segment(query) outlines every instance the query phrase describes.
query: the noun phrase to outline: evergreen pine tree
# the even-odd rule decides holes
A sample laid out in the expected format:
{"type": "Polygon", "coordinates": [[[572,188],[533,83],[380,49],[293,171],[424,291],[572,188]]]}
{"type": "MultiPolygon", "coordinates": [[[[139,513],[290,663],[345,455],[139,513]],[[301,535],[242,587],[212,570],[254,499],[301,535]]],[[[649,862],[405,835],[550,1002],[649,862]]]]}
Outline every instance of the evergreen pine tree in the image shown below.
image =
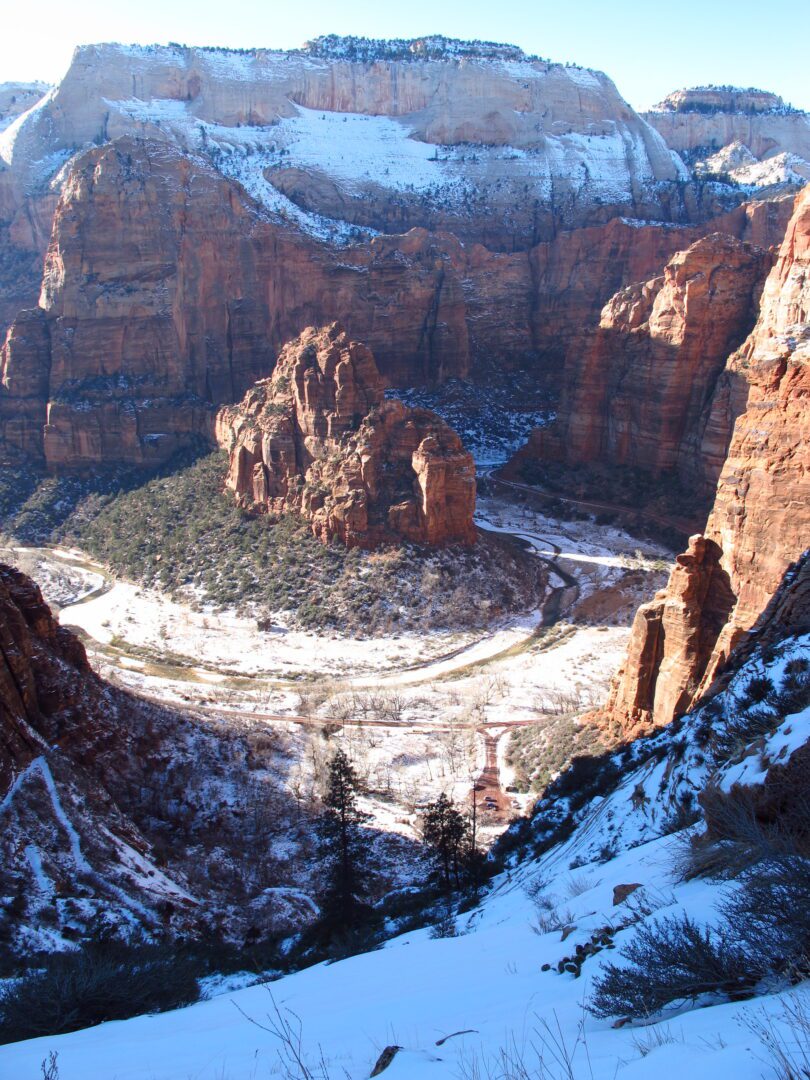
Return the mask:
{"type": "Polygon", "coordinates": [[[366,845],[360,826],[369,817],[357,807],[357,795],[360,785],[354,768],[343,750],[338,749],[329,765],[328,786],[323,800],[324,810],[321,826],[324,853],[327,859],[329,877],[323,902],[323,916],[336,929],[345,929],[357,925],[367,908],[363,901],[366,891],[366,845]]]}
{"type": "Polygon", "coordinates": [[[423,835],[425,842],[434,851],[442,881],[447,888],[461,888],[462,874],[467,867],[470,844],[470,824],[444,792],[436,800],[425,807],[423,821],[423,835]]]}

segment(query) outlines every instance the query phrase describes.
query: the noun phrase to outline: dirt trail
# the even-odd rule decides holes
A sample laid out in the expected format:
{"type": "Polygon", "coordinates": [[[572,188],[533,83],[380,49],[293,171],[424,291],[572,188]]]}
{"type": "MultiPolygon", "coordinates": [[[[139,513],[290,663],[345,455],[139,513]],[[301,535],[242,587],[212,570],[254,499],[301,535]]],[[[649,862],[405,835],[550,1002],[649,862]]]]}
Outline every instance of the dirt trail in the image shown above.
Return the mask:
{"type": "MultiPolygon", "coordinates": [[[[486,728],[479,728],[477,733],[484,738],[485,750],[485,765],[475,780],[470,797],[476,799],[479,813],[482,813],[484,822],[505,821],[510,816],[511,802],[509,795],[503,790],[498,755],[498,745],[505,732],[494,734],[486,728]]],[[[523,724],[509,726],[526,726],[524,721],[523,724]]]]}

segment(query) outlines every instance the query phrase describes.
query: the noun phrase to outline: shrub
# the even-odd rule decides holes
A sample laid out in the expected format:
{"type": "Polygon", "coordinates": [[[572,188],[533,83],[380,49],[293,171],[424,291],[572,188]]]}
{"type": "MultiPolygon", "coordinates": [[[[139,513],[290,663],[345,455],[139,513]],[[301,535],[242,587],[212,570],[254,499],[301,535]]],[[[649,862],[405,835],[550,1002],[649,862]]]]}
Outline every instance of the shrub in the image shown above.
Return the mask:
{"type": "Polygon", "coordinates": [[[753,676],[744,687],[743,696],[744,701],[749,704],[759,704],[765,701],[774,689],[774,684],[770,677],[766,676],[753,676]]]}
{"type": "Polygon", "coordinates": [[[765,976],[794,983],[810,976],[810,859],[788,854],[761,860],[743,873],[739,888],[721,907],[721,921],[717,926],[701,928],[685,914],[640,927],[621,955],[630,963],[620,966],[610,964],[596,984],[589,1008],[596,1016],[628,1015],[635,1018],[657,1013],[667,1005],[691,1000],[707,993],[717,993],[733,999],[750,995],[765,976]]]}
{"type": "Polygon", "coordinates": [[[588,1007],[594,1015],[604,1018],[619,1015],[639,1018],[654,1014],[670,1004],[694,1000],[704,994],[721,992],[732,998],[748,996],[759,977],[744,951],[725,928],[700,927],[687,913],[640,925],[622,953],[626,965],[608,964],[603,975],[596,980],[594,993],[588,1007]]]}
{"type": "Polygon", "coordinates": [[[94,947],[78,953],[60,954],[49,959],[44,969],[17,980],[0,991],[0,1042],[4,1043],[73,1031],[107,1021],[177,1008],[197,1001],[199,990],[194,965],[190,958],[168,947],[150,946],[128,949],[109,944],[94,947]]]}
{"type": "Polygon", "coordinates": [[[810,860],[796,854],[770,857],[744,873],[739,891],[723,904],[722,911],[731,934],[745,944],[747,953],[755,969],[795,981],[810,974],[810,860]]]}

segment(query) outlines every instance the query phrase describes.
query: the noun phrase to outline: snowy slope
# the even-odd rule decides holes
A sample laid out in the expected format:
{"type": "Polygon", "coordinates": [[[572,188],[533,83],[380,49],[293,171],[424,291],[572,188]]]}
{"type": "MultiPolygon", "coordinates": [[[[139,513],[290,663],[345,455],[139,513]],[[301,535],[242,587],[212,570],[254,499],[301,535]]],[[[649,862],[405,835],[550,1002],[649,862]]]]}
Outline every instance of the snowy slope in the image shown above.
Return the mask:
{"type": "MultiPolygon", "coordinates": [[[[593,1078],[668,1078],[757,1080],[768,1074],[767,1051],[752,1026],[764,1016],[788,1045],[801,1036],[784,1018],[785,1003],[810,1011],[810,987],[802,986],[746,1001],[684,1011],[646,1025],[614,1027],[582,1010],[605,953],[586,960],[579,978],[555,971],[556,964],[603,926],[613,927],[618,948],[634,933],[638,921],[687,910],[699,922],[710,921],[719,901],[735,885],[706,879],[683,881],[677,871],[683,836],[671,832],[668,815],[687,787],[701,788],[712,765],[701,741],[708,717],[699,709],[675,732],[665,732],[634,747],[620,782],[579,809],[571,838],[537,858],[516,857],[477,910],[456,920],[461,936],[435,939],[425,930],[403,935],[383,949],[327,966],[321,964],[267,985],[231,992],[177,1012],[106,1025],[71,1035],[0,1048],[0,1075],[33,1077],[48,1052],[57,1051],[61,1080],[241,1080],[262,1075],[366,1078],[385,1045],[402,1046],[383,1075],[394,1080],[448,1077],[520,1077],[513,1064],[521,1059],[531,1076],[593,1078]],[[285,1072],[279,1030],[287,1024],[295,1040],[300,1028],[303,1051],[312,1072],[285,1072]],[[613,905],[614,887],[633,882],[643,886],[631,902],[613,905]],[[572,929],[566,934],[537,924],[551,912],[572,929]],[[594,856],[607,842],[615,854],[594,856]],[[630,797],[641,784],[647,800],[630,797]]],[[[788,661],[810,659],[810,637],[790,641],[766,662],[753,658],[711,707],[711,723],[720,741],[752,677],[765,674],[777,685],[788,661]]],[[[783,760],[810,737],[809,708],[779,723],[755,760],[783,760]]],[[[756,782],[761,776],[737,762],[719,767],[721,782],[756,782]]],[[[548,819],[541,805],[532,841],[541,841],[548,819]]]]}

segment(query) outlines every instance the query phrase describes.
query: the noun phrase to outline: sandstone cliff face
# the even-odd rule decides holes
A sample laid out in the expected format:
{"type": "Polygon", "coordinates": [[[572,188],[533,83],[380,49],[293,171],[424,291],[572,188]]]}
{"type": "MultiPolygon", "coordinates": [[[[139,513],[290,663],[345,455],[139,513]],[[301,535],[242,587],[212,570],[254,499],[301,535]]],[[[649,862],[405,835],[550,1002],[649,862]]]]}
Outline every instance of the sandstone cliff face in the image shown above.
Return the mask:
{"type": "Polygon", "coordinates": [[[578,336],[569,348],[562,395],[555,424],[537,431],[512,468],[531,458],[559,461],[569,465],[594,464],[611,469],[618,465],[639,468],[656,475],[675,472],[706,497],[714,487],[725,457],[733,422],[745,402],[735,379],[725,371],[728,354],[744,339],[754,320],[759,290],[772,261],[764,250],[721,234],[710,234],[672,257],[661,276],[620,290],[604,306],[596,332],[578,336]]]}
{"type": "Polygon", "coordinates": [[[0,564],[0,794],[4,793],[12,779],[47,745],[46,739],[57,741],[65,724],[70,724],[77,712],[81,714],[84,692],[96,682],[88,664],[83,646],[72,634],[60,627],[43,600],[40,590],[28,577],[8,566],[0,564]]]}
{"type": "Polygon", "coordinates": [[[211,435],[213,406],[238,399],[256,379],[269,374],[280,346],[309,324],[352,312],[352,329],[365,334],[384,358],[388,378],[408,385],[466,373],[469,358],[461,279],[450,263],[460,244],[421,232],[398,238],[379,238],[350,258],[337,256],[260,218],[252,201],[217,174],[163,144],[124,143],[91,152],[72,174],[63,194],[46,263],[41,299],[44,314],[23,314],[14,324],[3,352],[0,418],[8,444],[43,457],[53,469],[119,461],[147,464],[161,461],[194,435],[211,435]],[[45,396],[31,392],[36,379],[48,382],[45,396]]]}
{"type": "Polygon", "coordinates": [[[227,483],[242,505],[275,514],[293,510],[303,515],[322,542],[338,539],[349,546],[371,548],[386,542],[410,542],[435,545],[474,542],[475,465],[456,434],[434,414],[422,409],[410,409],[397,401],[384,401],[383,385],[370,350],[349,338],[337,323],[323,330],[309,329],[283,349],[271,379],[258,382],[239,405],[220,410],[216,426],[218,441],[231,453],[227,483]]]}
{"type": "Polygon", "coordinates": [[[777,95],[761,91],[735,89],[697,88],[672,93],[651,111],[643,114],[648,123],[661,134],[668,146],[683,156],[697,176],[708,174],[726,174],[741,183],[761,187],[789,183],[804,183],[810,176],[810,116],[806,113],[788,108],[777,95]]]}
{"type": "Polygon", "coordinates": [[[686,174],[660,138],[623,100],[610,79],[602,73],[527,58],[516,48],[501,56],[473,48],[417,51],[387,49],[363,59],[351,59],[351,49],[329,48],[319,43],[287,53],[262,49],[240,54],[214,49],[96,45],[78,48],[68,73],[37,110],[10,127],[0,145],[0,158],[10,167],[4,185],[16,220],[44,179],[59,185],[58,168],[78,149],[129,134],[169,142],[202,156],[227,175],[238,173],[271,211],[318,233],[317,214],[399,231],[412,227],[449,228],[467,241],[488,243],[501,250],[525,247],[561,226],[603,221],[619,212],[659,218],[684,211],[675,183],[686,174]],[[54,163],[52,174],[42,177],[45,161],[54,163]]]}
{"type": "Polygon", "coordinates": [[[760,316],[748,340],[731,358],[728,368],[748,385],[746,407],[736,421],[726,461],[719,478],[714,505],[703,536],[692,538],[688,552],[680,558],[667,588],[637,613],[627,657],[598,721],[623,734],[633,734],[653,724],[665,724],[695,700],[762,617],[788,569],[808,546],[810,527],[810,272],[810,188],[800,195],[776,263],[764,286],[760,316]]]}
{"type": "MultiPolygon", "coordinates": [[[[124,140],[89,152],[71,170],[58,208],[37,312],[22,314],[14,324],[0,358],[0,436],[10,448],[45,461],[53,470],[78,469],[106,463],[157,464],[194,438],[211,436],[214,407],[240,398],[257,379],[269,376],[281,346],[310,325],[341,319],[353,337],[369,342],[388,385],[424,385],[467,374],[481,361],[509,368],[532,365],[557,377],[565,351],[618,288],[656,273],[677,250],[696,239],[703,230],[637,226],[616,219],[604,226],[561,233],[526,253],[502,254],[421,229],[335,250],[269,220],[242,189],[168,144],[124,140]]],[[[740,208],[714,223],[725,233],[761,243],[780,217],[778,203],[740,208]]]]}

